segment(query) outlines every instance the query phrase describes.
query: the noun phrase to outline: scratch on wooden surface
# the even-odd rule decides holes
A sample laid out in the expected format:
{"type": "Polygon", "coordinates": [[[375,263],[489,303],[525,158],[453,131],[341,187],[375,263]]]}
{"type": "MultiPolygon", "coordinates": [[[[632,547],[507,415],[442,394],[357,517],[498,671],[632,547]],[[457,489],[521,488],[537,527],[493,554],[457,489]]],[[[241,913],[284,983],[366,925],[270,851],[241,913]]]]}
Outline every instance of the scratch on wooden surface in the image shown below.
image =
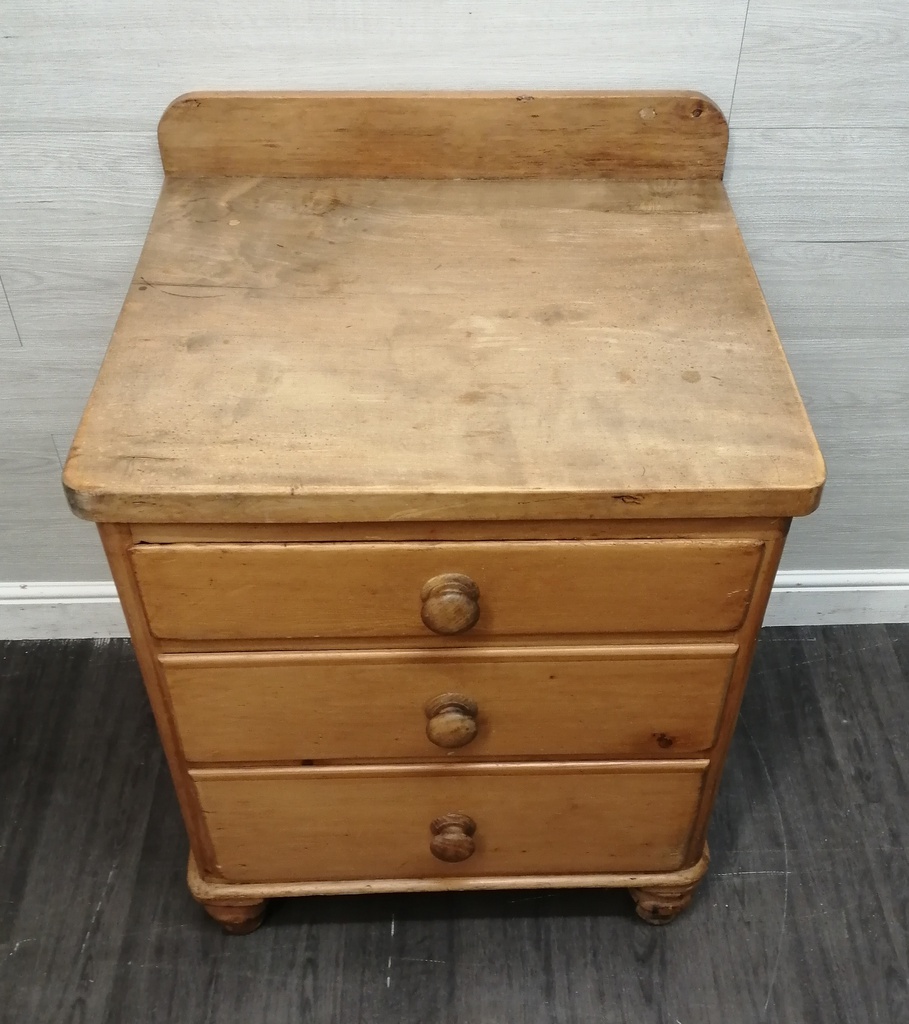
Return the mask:
{"type": "MultiPolygon", "coordinates": [[[[391,981],[392,955],[390,951],[389,953],[386,966],[386,989],[390,988],[391,981]]],[[[393,940],[395,933],[395,917],[392,913],[390,924],[390,940],[393,940]]]]}
{"type": "MultiPolygon", "coordinates": [[[[826,663],[834,663],[841,660],[872,651],[885,650],[887,645],[876,642],[862,647],[853,647],[848,650],[839,652],[835,651],[822,653],[815,657],[809,657],[804,659],[787,661],[786,666],[787,670],[826,663]]],[[[784,638],[766,640],[762,638],[760,643],[773,642],[819,642],[812,639],[793,641],[784,638]]],[[[766,674],[768,670],[763,668],[755,672],[754,678],[758,678],[766,674]]]]}
{"type": "Polygon", "coordinates": [[[82,955],[87,945],[92,932],[98,918],[105,899],[110,888],[111,882],[118,866],[116,861],[111,868],[105,883],[100,897],[93,911],[86,930],[78,955],[82,955]]]}
{"type": "Polygon", "coordinates": [[[747,870],[743,871],[711,872],[711,879],[724,878],[734,878],[746,876],[785,876],[791,873],[784,869],[774,870],[747,870]]]}
{"type": "Polygon", "coordinates": [[[7,954],[8,958],[13,956],[17,953],[21,946],[27,943],[31,943],[37,941],[35,938],[24,938],[26,939],[17,940],[7,954]]]}
{"type": "Polygon", "coordinates": [[[768,637],[762,636],[760,641],[762,644],[767,643],[795,643],[818,642],[818,638],[814,637],[800,637],[796,640],[791,637],[768,637]]]}
{"type": "Polygon", "coordinates": [[[768,783],[773,798],[783,846],[784,864],[784,891],[778,945],[769,980],[766,998],[761,1013],[761,1020],[765,1020],[777,977],[787,925],[788,904],[790,884],[789,859],[788,844],[781,807],[772,778],[761,750],[756,743],[743,715],[741,719],[742,728],[752,746],[759,761],[762,772],[768,783]]]}

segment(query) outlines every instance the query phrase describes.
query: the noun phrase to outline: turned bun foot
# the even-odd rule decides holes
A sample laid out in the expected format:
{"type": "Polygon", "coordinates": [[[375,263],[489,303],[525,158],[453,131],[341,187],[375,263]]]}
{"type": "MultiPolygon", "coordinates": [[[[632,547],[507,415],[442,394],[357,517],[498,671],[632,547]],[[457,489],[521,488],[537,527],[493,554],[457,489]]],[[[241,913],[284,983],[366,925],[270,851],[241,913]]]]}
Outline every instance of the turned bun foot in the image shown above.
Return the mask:
{"type": "Polygon", "coordinates": [[[666,924],[674,920],[691,902],[695,891],[706,873],[709,862],[709,851],[705,845],[703,855],[697,864],[678,873],[674,881],[642,887],[629,888],[629,891],[636,904],[636,910],[639,917],[650,924],[659,925],[666,924]]]}
{"type": "Polygon", "coordinates": [[[676,916],[690,904],[698,883],[682,887],[668,887],[660,886],[645,888],[634,888],[629,890],[635,902],[638,916],[648,923],[656,925],[666,924],[674,920],[676,916]]]}
{"type": "Polygon", "coordinates": [[[203,908],[213,919],[219,923],[227,934],[236,935],[243,935],[248,934],[257,929],[262,922],[266,906],[266,900],[232,903],[202,902],[203,908]]]}

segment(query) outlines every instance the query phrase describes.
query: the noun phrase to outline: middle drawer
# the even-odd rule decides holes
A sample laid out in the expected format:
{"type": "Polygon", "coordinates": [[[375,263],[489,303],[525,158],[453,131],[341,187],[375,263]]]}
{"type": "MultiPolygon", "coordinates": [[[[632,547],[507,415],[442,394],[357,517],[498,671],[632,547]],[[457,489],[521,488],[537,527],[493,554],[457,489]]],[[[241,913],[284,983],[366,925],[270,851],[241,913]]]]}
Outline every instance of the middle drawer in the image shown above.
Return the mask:
{"type": "Polygon", "coordinates": [[[192,763],[430,758],[447,757],[604,757],[663,758],[705,751],[713,744],[737,650],[735,644],[368,652],[159,655],[186,759],[192,763]]]}

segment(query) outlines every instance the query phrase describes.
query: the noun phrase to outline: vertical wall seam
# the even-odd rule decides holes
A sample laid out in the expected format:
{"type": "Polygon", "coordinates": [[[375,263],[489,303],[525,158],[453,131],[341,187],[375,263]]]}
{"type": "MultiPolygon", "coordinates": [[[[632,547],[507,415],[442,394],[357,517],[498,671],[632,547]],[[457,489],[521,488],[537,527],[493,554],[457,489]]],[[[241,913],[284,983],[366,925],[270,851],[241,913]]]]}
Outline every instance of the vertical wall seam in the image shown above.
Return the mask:
{"type": "Polygon", "coordinates": [[[20,347],[24,347],[21,334],[7,293],[1,277],[0,278],[0,291],[2,294],[8,310],[11,321],[15,330],[17,339],[20,347]]]}
{"type": "Polygon", "coordinates": [[[733,87],[732,96],[730,103],[729,122],[730,128],[732,124],[737,83],[741,65],[743,51],[751,0],[747,0],[746,4],[746,8],[743,20],[743,26],[733,87]]]}

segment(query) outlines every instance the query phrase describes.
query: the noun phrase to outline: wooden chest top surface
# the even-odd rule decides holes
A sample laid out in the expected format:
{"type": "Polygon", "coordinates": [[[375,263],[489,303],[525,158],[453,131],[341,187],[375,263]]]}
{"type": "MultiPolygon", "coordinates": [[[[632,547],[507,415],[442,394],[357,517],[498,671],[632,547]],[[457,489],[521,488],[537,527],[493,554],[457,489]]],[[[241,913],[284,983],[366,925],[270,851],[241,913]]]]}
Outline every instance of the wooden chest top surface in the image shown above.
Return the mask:
{"type": "MultiPolygon", "coordinates": [[[[217,522],[325,522],[461,519],[637,518],[800,515],[816,507],[824,477],[823,463],[719,177],[698,164],[688,179],[669,166],[664,176],[618,177],[515,176],[471,180],[383,177],[364,154],[358,176],[345,164],[341,176],[264,177],[227,158],[225,176],[179,171],[179,145],[161,142],[172,163],[133,282],[67,466],[64,480],[75,511],[98,521],[217,522]]],[[[638,97],[642,126],[663,115],[638,97]]],[[[609,132],[608,117],[591,130],[609,132]]]]}

